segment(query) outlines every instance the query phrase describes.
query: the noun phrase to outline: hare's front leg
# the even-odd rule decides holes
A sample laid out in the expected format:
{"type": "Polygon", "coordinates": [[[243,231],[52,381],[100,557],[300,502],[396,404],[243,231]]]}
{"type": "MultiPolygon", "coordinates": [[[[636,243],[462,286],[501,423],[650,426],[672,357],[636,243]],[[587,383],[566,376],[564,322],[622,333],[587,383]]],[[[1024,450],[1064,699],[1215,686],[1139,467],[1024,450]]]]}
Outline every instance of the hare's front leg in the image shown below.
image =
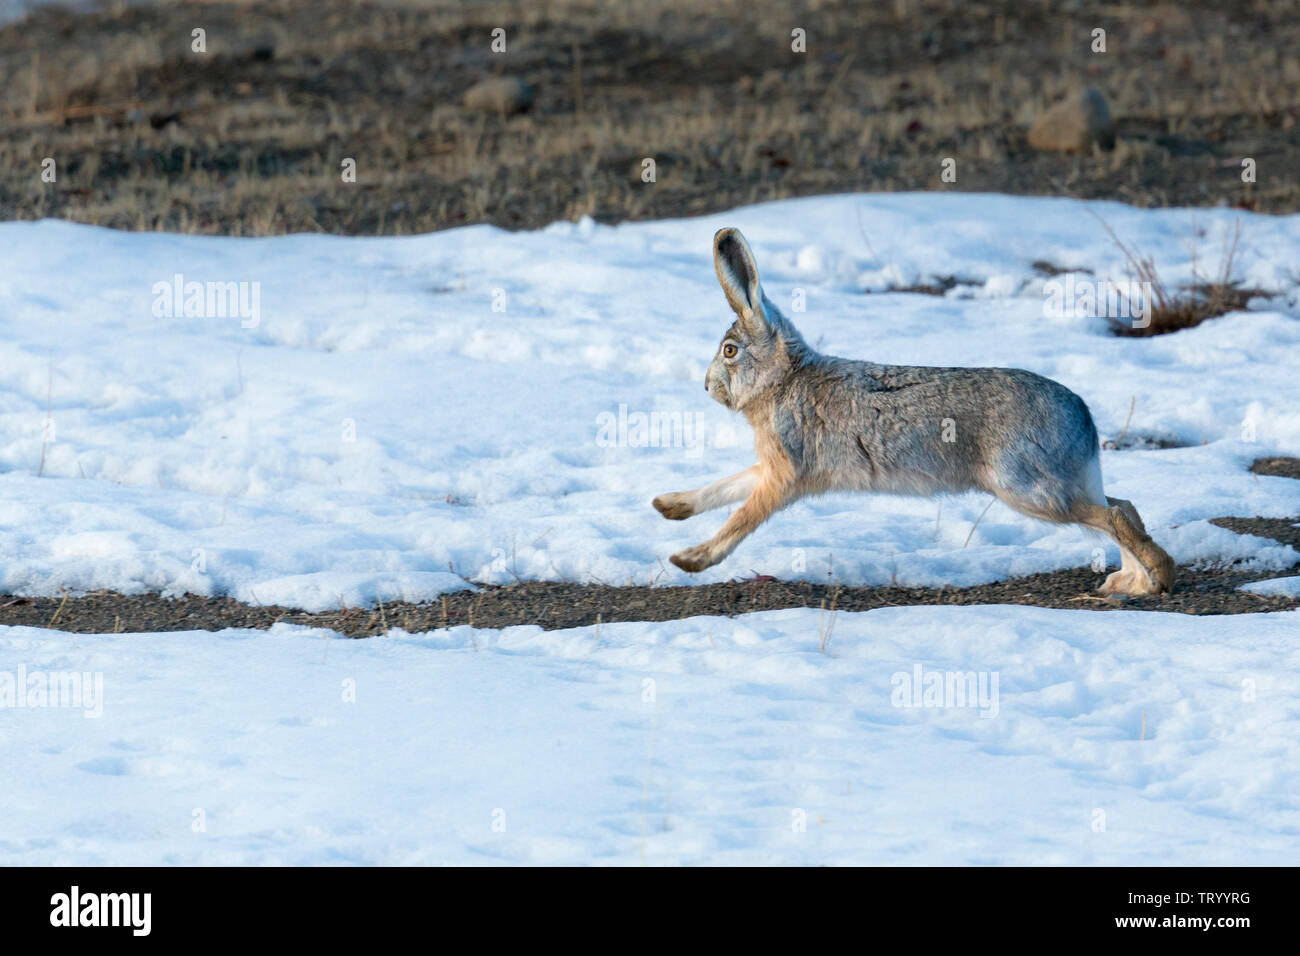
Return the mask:
{"type": "Polygon", "coordinates": [[[755,465],[744,471],[712,483],[703,488],[691,491],[668,493],[655,498],[652,504],[663,516],[672,520],[680,520],[743,500],[752,493],[759,480],[759,467],[755,465]]]}
{"type": "Polygon", "coordinates": [[[776,511],[785,506],[790,500],[785,487],[770,479],[759,478],[748,498],[727,521],[716,535],[708,541],[671,556],[670,561],[683,570],[692,573],[701,571],[724,560],[738,544],[776,511]]]}

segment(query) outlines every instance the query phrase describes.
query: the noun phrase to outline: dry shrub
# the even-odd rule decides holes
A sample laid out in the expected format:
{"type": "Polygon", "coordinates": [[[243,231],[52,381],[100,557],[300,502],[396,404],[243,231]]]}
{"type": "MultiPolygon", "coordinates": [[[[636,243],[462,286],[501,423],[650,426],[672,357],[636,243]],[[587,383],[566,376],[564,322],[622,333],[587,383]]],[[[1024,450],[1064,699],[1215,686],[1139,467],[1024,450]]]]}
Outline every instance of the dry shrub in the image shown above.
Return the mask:
{"type": "Polygon", "coordinates": [[[1218,270],[1211,276],[1202,276],[1197,263],[1193,262],[1194,282],[1172,290],[1160,276],[1152,257],[1139,253],[1120,239],[1107,223],[1099,219],[1103,227],[1124,255],[1129,272],[1134,279],[1150,289],[1150,321],[1141,327],[1112,318],[1108,318],[1113,334],[1128,337],[1147,337],[1166,334],[1197,326],[1205,320],[1243,309],[1250,298],[1259,294],[1257,290],[1244,288],[1241,280],[1233,277],[1240,236],[1240,222],[1236,222],[1230,234],[1226,236],[1218,270]]]}

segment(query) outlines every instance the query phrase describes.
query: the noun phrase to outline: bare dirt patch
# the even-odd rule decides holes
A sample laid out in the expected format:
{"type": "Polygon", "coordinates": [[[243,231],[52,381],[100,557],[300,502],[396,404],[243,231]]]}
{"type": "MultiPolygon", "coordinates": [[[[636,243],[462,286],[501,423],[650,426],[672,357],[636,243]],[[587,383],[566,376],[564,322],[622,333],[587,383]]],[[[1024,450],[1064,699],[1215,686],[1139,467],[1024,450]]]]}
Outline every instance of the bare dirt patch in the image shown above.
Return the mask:
{"type": "Polygon", "coordinates": [[[1249,470],[1254,474],[1300,479],[1300,458],[1290,457],[1267,457],[1259,459],[1252,463],[1249,470]]]}
{"type": "Polygon", "coordinates": [[[898,606],[1009,604],[1091,610],[1128,609],[1211,615],[1287,610],[1300,606],[1293,598],[1257,595],[1235,590],[1244,583],[1280,576],[1275,572],[1179,569],[1178,587],[1172,594],[1124,601],[1099,598],[1093,593],[1103,577],[1083,568],[965,588],[848,587],[831,584],[760,579],[681,587],[628,587],[532,581],[446,595],[444,600],[415,604],[398,602],[372,607],[312,613],[276,606],[250,606],[228,598],[188,596],[169,600],[154,594],[132,596],[104,593],[56,598],[0,598],[0,624],[48,627],[82,633],[268,628],[278,622],[324,627],[350,637],[374,637],[396,627],[414,633],[463,624],[488,629],[532,624],[548,630],[626,621],[665,621],[697,616],[733,616],[753,612],[798,607],[820,609],[827,614],[898,606]]]}

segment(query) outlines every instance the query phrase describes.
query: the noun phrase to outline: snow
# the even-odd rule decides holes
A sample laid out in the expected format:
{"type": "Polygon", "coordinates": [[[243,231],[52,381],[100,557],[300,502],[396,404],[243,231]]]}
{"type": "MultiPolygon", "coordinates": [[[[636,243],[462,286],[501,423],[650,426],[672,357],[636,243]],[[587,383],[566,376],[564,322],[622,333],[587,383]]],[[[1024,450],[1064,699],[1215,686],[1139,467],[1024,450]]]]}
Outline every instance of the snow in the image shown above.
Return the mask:
{"type": "MultiPolygon", "coordinates": [[[[977,494],[941,500],[835,496],[799,503],[765,525],[722,565],[689,579],[665,558],[715,531],[723,512],[673,524],[651,510],[650,498],[738,471],[753,461],[748,428],[703,394],[703,372],[730,320],[709,259],[713,231],[737,224],[755,249],[768,293],[823,351],[887,362],[1025,367],[1060,380],[1088,400],[1104,438],[1140,440],[1136,449],[1102,452],[1108,492],[1135,501],[1153,535],[1180,562],[1288,571],[1300,557],[1291,547],[1212,526],[1211,516],[1300,514],[1300,485],[1245,470],[1255,457],[1300,452],[1300,292],[1295,284],[1300,218],[965,194],[885,194],[789,200],[691,220],[601,226],[589,220],[516,235],[481,226],[406,239],[299,237],[253,240],[119,233],[58,222],[0,223],[0,591],[36,595],[95,589],[214,594],[316,610],[529,578],[672,584],[763,574],[846,583],[969,584],[1118,558],[1114,548],[1076,529],[1047,526],[993,505],[977,494]],[[1216,252],[1240,221],[1242,279],[1265,292],[1241,312],[1171,336],[1121,340],[1087,311],[1050,309],[1043,259],[1083,280],[1128,278],[1096,215],[1176,282],[1217,264],[1216,252]],[[242,312],[185,315],[186,282],[233,284],[242,312]],[[681,442],[640,443],[654,414],[677,418],[681,442]],[[957,280],[943,297],[886,291],[950,278],[957,280]],[[1182,448],[1140,448],[1149,436],[1178,439],[1182,448]]],[[[993,606],[887,608],[859,614],[805,610],[553,631],[456,629],[353,641],[313,628],[102,636],[0,626],[0,764],[7,786],[0,864],[539,863],[1280,864],[1294,862],[1300,761],[1298,612],[1219,617],[993,606]],[[925,692],[965,674],[985,696],[973,705],[925,692]]]]}
{"type": "Polygon", "coordinates": [[[1297,612],[1206,618],[1155,613],[1066,611],[1019,607],[908,607],[834,616],[810,609],[561,631],[456,629],[355,641],[284,624],[269,631],[86,636],[17,627],[0,630],[0,670],[101,672],[102,715],[88,719],[77,707],[16,709],[5,713],[6,824],[0,836],[0,864],[158,864],[1293,864],[1300,790],[1297,612]],[[919,669],[922,675],[972,672],[991,691],[987,706],[913,706],[904,685],[919,669]]]}
{"type": "Polygon", "coordinates": [[[1268,596],[1284,596],[1300,599],[1300,575],[1259,581],[1241,586],[1241,590],[1268,596]]]}
{"type": "Polygon", "coordinates": [[[1181,563],[1239,562],[1281,571],[1300,556],[1272,540],[1244,538],[1206,522],[1217,515],[1287,516],[1300,510],[1294,482],[1247,473],[1254,457],[1300,450],[1300,405],[1293,371],[1300,363],[1295,272],[1300,216],[1266,217],[1229,210],[1138,210],[1112,203],[962,194],[887,194],[824,197],[767,204],[696,219],[604,226],[588,221],[514,235],[483,225],[412,238],[369,239],[304,236],[254,240],[114,232],[58,222],[0,224],[7,265],[0,288],[0,589],[31,595],[79,589],[211,594],[318,609],[389,599],[425,600],[472,580],[506,584],[520,577],[625,583],[716,581],[753,573],[867,584],[964,585],[1092,563],[1097,547],[1116,565],[1117,549],[1080,529],[1041,524],[995,504],[970,534],[988,499],[974,494],[944,501],[836,496],[799,503],[761,528],[729,560],[691,580],[665,559],[713,534],[724,514],[666,523],[648,504],[655,494],[698,486],[753,463],[749,427],[704,394],[703,373],[730,318],[710,264],[711,234],[724,223],[741,226],[756,251],[768,293],[823,351],[887,362],[1019,366],[1059,379],[1088,400],[1104,436],[1172,435],[1187,447],[1103,453],[1108,492],[1134,501],[1156,539],[1181,563]],[[1039,260],[1125,282],[1123,259],[1097,220],[1154,259],[1170,284],[1214,267],[1226,236],[1241,222],[1240,277],[1275,297],[1177,335],[1138,340],[1108,336],[1094,315],[1051,312],[1039,260]],[[167,316],[187,283],[241,284],[238,315],[167,316]],[[882,275],[923,282],[951,274],[962,281],[944,297],[862,292],[882,275]],[[681,423],[648,433],[651,415],[681,423]]]}

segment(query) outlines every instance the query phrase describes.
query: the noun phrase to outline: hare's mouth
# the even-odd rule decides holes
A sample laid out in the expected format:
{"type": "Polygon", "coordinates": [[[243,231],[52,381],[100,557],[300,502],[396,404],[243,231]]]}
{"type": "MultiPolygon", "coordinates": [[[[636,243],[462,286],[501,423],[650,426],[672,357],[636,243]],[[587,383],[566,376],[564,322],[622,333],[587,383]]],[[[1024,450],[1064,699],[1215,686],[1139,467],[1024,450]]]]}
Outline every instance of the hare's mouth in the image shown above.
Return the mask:
{"type": "Polygon", "coordinates": [[[716,401],[728,408],[731,408],[729,390],[725,382],[720,381],[715,377],[709,377],[706,381],[705,387],[708,394],[716,401]]]}

